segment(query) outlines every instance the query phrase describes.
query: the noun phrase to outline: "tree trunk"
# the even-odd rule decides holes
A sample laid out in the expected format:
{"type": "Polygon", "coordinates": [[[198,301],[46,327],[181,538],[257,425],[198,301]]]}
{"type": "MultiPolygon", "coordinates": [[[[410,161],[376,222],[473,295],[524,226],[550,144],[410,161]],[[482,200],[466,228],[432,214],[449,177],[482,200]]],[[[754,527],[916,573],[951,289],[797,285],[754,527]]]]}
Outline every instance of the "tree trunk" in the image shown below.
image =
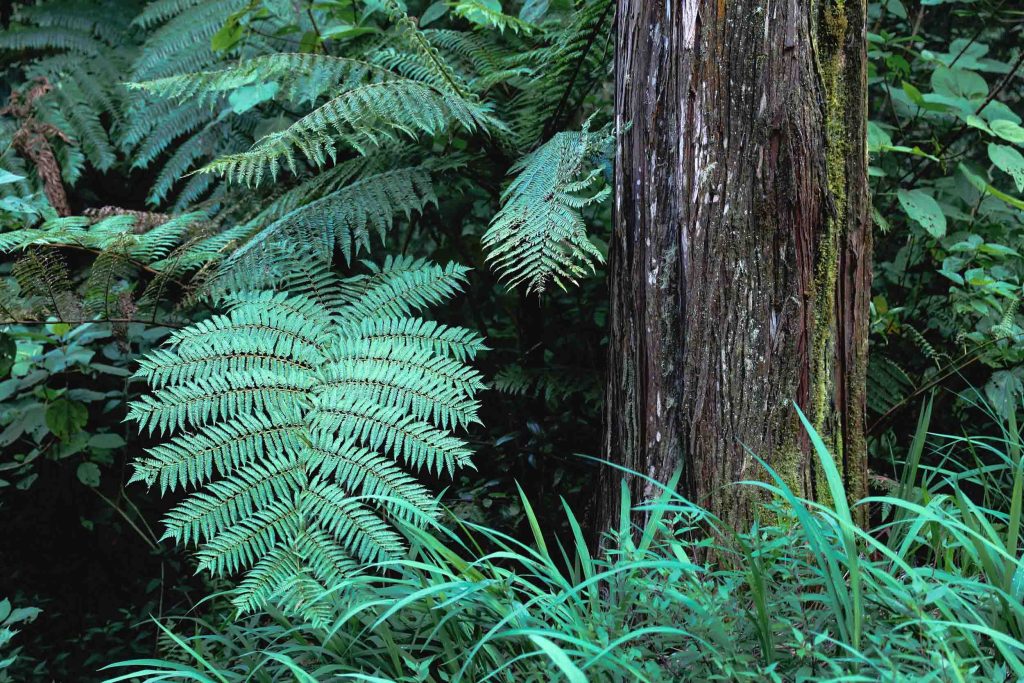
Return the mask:
{"type": "MultiPolygon", "coordinates": [[[[605,449],[609,460],[664,482],[681,465],[683,494],[736,526],[749,522],[754,496],[750,487],[728,486],[733,482],[768,477],[749,453],[766,460],[797,493],[816,500],[827,500],[827,486],[791,402],[797,402],[835,453],[852,499],[866,492],[865,385],[871,249],[866,170],[866,37],[864,0],[620,0],[617,17],[615,227],[609,266],[611,298],[605,449]]],[[[594,522],[606,528],[617,519],[621,471],[605,467],[594,522]]],[[[634,503],[650,496],[652,487],[633,478],[634,503]]]]}

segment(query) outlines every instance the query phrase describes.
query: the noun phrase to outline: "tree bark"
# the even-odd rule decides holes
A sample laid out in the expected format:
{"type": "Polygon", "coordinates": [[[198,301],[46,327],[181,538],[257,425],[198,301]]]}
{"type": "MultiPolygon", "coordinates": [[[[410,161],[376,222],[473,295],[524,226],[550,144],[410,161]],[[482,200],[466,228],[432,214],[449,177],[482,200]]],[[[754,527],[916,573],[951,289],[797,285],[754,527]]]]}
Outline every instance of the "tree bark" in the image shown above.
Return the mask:
{"type": "MultiPolygon", "coordinates": [[[[871,243],[866,167],[866,0],[620,0],[617,15],[615,225],[609,268],[611,299],[605,445],[607,459],[663,482],[681,465],[683,494],[737,527],[748,523],[755,499],[752,487],[729,486],[736,481],[768,478],[751,453],[767,461],[799,495],[827,501],[827,486],[791,403],[795,400],[834,451],[852,500],[866,493],[865,394],[871,243]]],[[[604,467],[594,524],[607,529],[618,517],[620,470],[604,467]]],[[[631,481],[634,504],[658,491],[635,477],[631,481]]]]}

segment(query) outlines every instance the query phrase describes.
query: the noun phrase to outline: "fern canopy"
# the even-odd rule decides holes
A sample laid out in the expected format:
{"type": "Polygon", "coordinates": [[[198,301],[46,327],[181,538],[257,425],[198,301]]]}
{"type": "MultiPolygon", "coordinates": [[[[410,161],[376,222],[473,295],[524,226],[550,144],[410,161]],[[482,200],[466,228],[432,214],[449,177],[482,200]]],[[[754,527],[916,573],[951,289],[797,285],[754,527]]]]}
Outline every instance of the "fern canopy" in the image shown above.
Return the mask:
{"type": "Polygon", "coordinates": [[[164,439],[135,464],[134,480],[157,486],[163,491],[194,490],[165,517],[167,539],[199,545],[200,568],[218,575],[246,572],[234,603],[248,611],[272,601],[294,611],[317,610],[303,603],[303,596],[314,594],[368,565],[395,559],[404,551],[404,542],[390,521],[426,524],[435,512],[434,497],[411,473],[424,470],[437,475],[471,465],[469,448],[456,432],[477,421],[476,393],[484,386],[480,374],[467,365],[485,345],[475,333],[416,317],[415,312],[448,298],[461,288],[466,270],[452,264],[443,268],[418,259],[390,259],[367,274],[337,281],[332,275],[288,292],[238,292],[225,296],[227,311],[175,333],[166,346],[143,360],[137,375],[154,389],[132,404],[129,419],[164,439]]]}

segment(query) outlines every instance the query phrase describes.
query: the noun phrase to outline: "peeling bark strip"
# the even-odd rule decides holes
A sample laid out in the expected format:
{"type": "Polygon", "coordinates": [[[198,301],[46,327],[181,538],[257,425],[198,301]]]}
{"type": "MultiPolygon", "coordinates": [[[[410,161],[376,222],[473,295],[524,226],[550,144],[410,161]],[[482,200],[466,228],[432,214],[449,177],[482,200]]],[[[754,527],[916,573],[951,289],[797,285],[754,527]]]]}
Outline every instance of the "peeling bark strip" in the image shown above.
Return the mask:
{"type": "MultiPolygon", "coordinates": [[[[620,0],[617,17],[615,230],[609,266],[611,296],[605,449],[609,460],[663,481],[682,463],[684,494],[737,526],[751,513],[751,489],[728,484],[766,476],[744,447],[769,462],[799,494],[821,500],[828,490],[789,401],[795,399],[839,456],[851,499],[865,493],[864,397],[871,254],[866,169],[865,0],[620,0]]],[[[619,470],[604,468],[595,522],[606,529],[617,517],[619,470]]],[[[634,501],[651,492],[633,480],[634,501]]]]}

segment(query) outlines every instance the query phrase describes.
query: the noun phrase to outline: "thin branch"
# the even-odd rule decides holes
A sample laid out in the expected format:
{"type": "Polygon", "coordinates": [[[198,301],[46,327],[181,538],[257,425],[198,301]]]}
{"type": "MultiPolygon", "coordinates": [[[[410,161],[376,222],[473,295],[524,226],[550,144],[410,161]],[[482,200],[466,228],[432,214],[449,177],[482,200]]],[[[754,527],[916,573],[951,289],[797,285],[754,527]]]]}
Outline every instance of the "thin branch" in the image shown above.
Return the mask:
{"type": "Polygon", "coordinates": [[[152,326],[165,327],[173,329],[184,329],[184,325],[166,322],[152,322],[148,320],[133,318],[115,318],[93,319],[77,318],[79,319],[69,319],[58,317],[54,320],[32,319],[12,319],[0,320],[0,325],[32,325],[63,324],[76,325],[92,323],[99,324],[127,324],[136,323],[148,326],[152,326]]]}

